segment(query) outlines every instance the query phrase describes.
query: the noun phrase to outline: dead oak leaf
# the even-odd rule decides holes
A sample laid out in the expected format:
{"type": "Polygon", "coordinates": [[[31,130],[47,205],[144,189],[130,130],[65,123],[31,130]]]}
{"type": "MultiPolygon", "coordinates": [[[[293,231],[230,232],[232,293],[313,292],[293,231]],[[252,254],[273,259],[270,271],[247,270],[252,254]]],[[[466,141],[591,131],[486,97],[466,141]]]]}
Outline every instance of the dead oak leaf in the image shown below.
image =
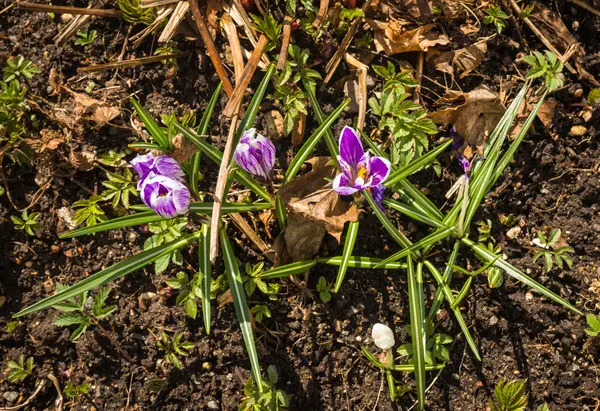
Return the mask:
{"type": "Polygon", "coordinates": [[[404,30],[401,22],[397,20],[392,20],[385,22],[374,20],[366,20],[374,30],[374,42],[378,53],[384,51],[388,56],[401,53],[416,51],[427,51],[430,47],[438,45],[445,45],[449,43],[448,37],[443,34],[439,34],[434,30],[435,26],[432,24],[424,25],[415,29],[409,30],[404,30]]]}
{"type": "Polygon", "coordinates": [[[72,92],[75,104],[74,110],[74,114],[84,117],[87,117],[91,120],[100,125],[106,124],[121,114],[121,110],[119,108],[111,106],[107,103],[90,97],[85,94],[72,92]]]}
{"type": "Polygon", "coordinates": [[[466,93],[452,90],[448,90],[440,102],[453,104],[453,106],[435,111],[428,116],[437,124],[453,124],[458,134],[464,139],[466,143],[474,147],[481,147],[484,142],[486,137],[491,133],[498,123],[505,111],[498,95],[484,86],[482,86],[466,93]]]}
{"type": "Polygon", "coordinates": [[[316,157],[307,161],[312,167],[311,171],[295,179],[279,190],[278,194],[288,209],[288,225],[283,236],[286,244],[285,250],[290,254],[293,261],[298,261],[312,257],[317,253],[326,231],[340,242],[345,222],[356,221],[360,211],[353,203],[344,201],[331,189],[330,184],[326,179],[330,179],[335,176],[336,170],[329,157],[316,157]]]}
{"type": "Polygon", "coordinates": [[[461,72],[460,78],[465,77],[481,64],[487,52],[487,45],[485,41],[481,41],[461,49],[439,53],[432,50],[429,58],[433,63],[437,70],[451,74],[454,74],[455,68],[460,74],[461,72]]]}

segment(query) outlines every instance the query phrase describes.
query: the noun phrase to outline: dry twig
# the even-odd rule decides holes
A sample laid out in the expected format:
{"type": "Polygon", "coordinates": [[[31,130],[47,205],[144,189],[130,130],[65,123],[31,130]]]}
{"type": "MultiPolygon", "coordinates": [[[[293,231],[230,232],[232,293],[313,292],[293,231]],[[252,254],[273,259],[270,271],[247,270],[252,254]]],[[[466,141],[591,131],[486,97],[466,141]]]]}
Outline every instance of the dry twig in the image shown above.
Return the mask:
{"type": "Polygon", "coordinates": [[[579,6],[596,15],[596,16],[600,16],[600,11],[587,3],[581,0],[568,0],[575,4],[579,6]]]}
{"type": "Polygon", "coordinates": [[[346,62],[353,67],[357,69],[358,84],[359,88],[359,92],[356,96],[357,103],[359,107],[357,126],[358,130],[363,130],[366,116],[367,102],[367,78],[368,66],[358,60],[348,53],[346,53],[345,58],[346,62]]]}
{"type": "Polygon", "coordinates": [[[241,214],[237,213],[233,213],[229,215],[236,226],[256,245],[266,258],[273,262],[274,260],[272,248],[264,242],[252,228],[244,219],[241,214]]]}
{"type": "Polygon", "coordinates": [[[290,41],[293,18],[287,15],[286,15],[284,19],[283,26],[283,35],[282,44],[280,52],[279,59],[277,67],[278,70],[282,70],[285,66],[287,60],[288,54],[288,50],[290,41]]]}
{"type": "Polygon", "coordinates": [[[78,68],[78,71],[83,72],[99,72],[114,69],[124,68],[137,66],[146,64],[150,64],[160,62],[165,60],[177,58],[185,56],[189,54],[189,52],[182,52],[180,53],[176,53],[164,55],[156,56],[152,56],[110,63],[94,65],[92,66],[78,68]]]}
{"type": "Polygon", "coordinates": [[[62,14],[66,13],[74,15],[91,15],[110,18],[121,18],[123,14],[122,10],[110,9],[105,9],[87,8],[63,6],[57,6],[49,4],[41,4],[25,2],[16,2],[15,6],[20,9],[37,12],[53,13],[62,14]]]}
{"type": "Polygon", "coordinates": [[[234,67],[235,81],[236,86],[240,84],[244,68],[244,63],[242,49],[241,47],[237,30],[233,21],[229,15],[224,14],[221,19],[221,23],[229,42],[233,63],[234,67]]]}
{"type": "Polygon", "coordinates": [[[168,22],[164,28],[158,40],[159,43],[166,43],[171,40],[180,24],[185,18],[186,13],[189,9],[189,3],[186,1],[180,1],[176,6],[168,22]]]}
{"type": "Polygon", "coordinates": [[[206,22],[198,6],[197,0],[188,0],[192,13],[199,32],[206,47],[209,55],[219,78],[223,84],[223,88],[228,96],[231,98],[233,91],[233,87],[228,77],[213,40],[208,30],[206,22]]]}
{"type": "Polygon", "coordinates": [[[24,407],[28,406],[39,393],[43,387],[47,384],[47,379],[43,379],[38,381],[35,391],[32,394],[26,401],[20,404],[10,407],[6,407],[2,408],[2,411],[16,411],[24,407]]]}
{"type": "Polygon", "coordinates": [[[318,13],[317,14],[313,23],[313,27],[315,28],[319,28],[322,24],[324,20],[328,10],[329,4],[329,0],[320,0],[320,4],[318,13]]]}

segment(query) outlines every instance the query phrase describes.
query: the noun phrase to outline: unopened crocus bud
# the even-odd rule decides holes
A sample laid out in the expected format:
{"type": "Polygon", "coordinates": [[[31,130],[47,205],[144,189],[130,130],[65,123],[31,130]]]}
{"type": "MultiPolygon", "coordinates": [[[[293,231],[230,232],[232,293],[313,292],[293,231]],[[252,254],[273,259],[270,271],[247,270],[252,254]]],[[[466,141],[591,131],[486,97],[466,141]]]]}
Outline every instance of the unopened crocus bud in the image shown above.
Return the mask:
{"type": "Polygon", "coordinates": [[[234,153],[234,158],[239,167],[245,171],[256,177],[263,182],[269,182],[271,179],[271,175],[275,160],[275,148],[273,144],[269,139],[262,135],[257,133],[255,129],[251,128],[244,132],[234,153]]]}
{"type": "Polygon", "coordinates": [[[391,348],[395,345],[395,341],[394,337],[393,332],[389,327],[385,325],[380,323],[376,323],[373,327],[372,332],[372,338],[374,342],[377,347],[383,350],[387,350],[391,348]]]}

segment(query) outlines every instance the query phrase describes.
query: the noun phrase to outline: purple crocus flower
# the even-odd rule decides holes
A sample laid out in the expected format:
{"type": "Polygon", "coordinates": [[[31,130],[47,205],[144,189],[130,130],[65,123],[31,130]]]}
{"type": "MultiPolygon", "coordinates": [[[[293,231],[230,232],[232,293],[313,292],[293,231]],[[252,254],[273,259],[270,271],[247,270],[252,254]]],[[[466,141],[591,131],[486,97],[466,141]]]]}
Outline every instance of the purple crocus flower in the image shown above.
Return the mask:
{"type": "Polygon", "coordinates": [[[338,160],[342,173],[337,175],[334,180],[332,185],[334,191],[341,195],[350,195],[362,190],[369,189],[378,203],[382,200],[385,188],[382,183],[386,180],[391,170],[391,164],[387,159],[380,157],[375,157],[364,151],[358,133],[350,127],[346,126],[342,131],[339,141],[340,154],[338,160]]]}
{"type": "Polygon", "coordinates": [[[466,177],[468,180],[468,173],[470,169],[471,163],[472,162],[463,155],[464,154],[458,153],[457,158],[466,177]]]}
{"type": "Polygon", "coordinates": [[[184,214],[188,211],[191,197],[189,189],[179,180],[166,176],[156,174],[152,172],[141,181],[140,196],[144,203],[161,216],[166,218],[184,214]]]}
{"type": "Polygon", "coordinates": [[[144,155],[140,155],[131,161],[131,165],[140,177],[138,184],[138,190],[140,190],[146,178],[152,173],[156,175],[169,177],[175,180],[183,182],[185,175],[177,161],[171,157],[167,156],[155,156],[152,154],[148,154],[144,155]]]}
{"type": "Polygon", "coordinates": [[[239,167],[264,182],[269,182],[271,179],[271,175],[275,160],[275,148],[272,142],[264,136],[256,132],[254,128],[244,131],[240,139],[239,143],[234,152],[234,158],[239,167]]]}

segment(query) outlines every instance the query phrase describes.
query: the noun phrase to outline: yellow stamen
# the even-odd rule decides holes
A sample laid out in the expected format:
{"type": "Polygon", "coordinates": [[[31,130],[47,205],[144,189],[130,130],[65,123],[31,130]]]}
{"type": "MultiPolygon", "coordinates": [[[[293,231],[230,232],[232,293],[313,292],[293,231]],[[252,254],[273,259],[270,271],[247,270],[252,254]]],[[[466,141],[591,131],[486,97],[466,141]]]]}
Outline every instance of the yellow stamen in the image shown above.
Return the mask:
{"type": "Polygon", "coordinates": [[[360,168],[357,175],[358,177],[363,179],[364,180],[365,180],[368,174],[368,173],[365,167],[360,167],[360,168]]]}

